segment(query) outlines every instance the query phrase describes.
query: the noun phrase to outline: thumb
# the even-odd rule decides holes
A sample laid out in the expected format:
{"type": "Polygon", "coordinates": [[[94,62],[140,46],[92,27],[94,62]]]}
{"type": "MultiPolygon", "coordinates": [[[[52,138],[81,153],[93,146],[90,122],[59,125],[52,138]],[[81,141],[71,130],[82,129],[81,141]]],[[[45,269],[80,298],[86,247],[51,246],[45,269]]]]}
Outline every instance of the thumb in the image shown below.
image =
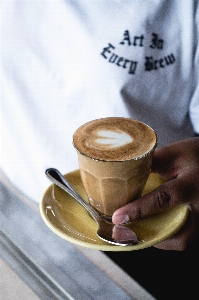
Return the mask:
{"type": "Polygon", "coordinates": [[[182,184],[179,179],[176,178],[167,182],[163,184],[159,187],[148,194],[116,210],[113,215],[112,218],[113,223],[117,225],[120,224],[128,223],[129,221],[133,221],[138,220],[147,216],[161,212],[167,210],[175,205],[182,204],[184,199],[183,195],[183,191],[182,184]]]}

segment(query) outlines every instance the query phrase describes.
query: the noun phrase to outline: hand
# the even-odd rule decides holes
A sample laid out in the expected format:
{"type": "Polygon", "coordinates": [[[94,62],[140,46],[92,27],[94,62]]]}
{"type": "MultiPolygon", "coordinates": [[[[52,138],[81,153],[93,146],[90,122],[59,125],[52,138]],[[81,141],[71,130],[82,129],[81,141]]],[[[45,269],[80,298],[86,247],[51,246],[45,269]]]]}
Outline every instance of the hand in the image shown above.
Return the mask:
{"type": "Polygon", "coordinates": [[[113,224],[120,224],[140,219],[147,216],[164,211],[174,206],[183,204],[189,206],[190,212],[187,221],[180,231],[167,240],[155,246],[157,248],[167,250],[176,250],[181,251],[186,249],[199,235],[199,137],[184,140],[156,150],[154,154],[152,172],[158,173],[167,182],[148,194],[134,201],[115,211],[112,218],[113,224]]]}

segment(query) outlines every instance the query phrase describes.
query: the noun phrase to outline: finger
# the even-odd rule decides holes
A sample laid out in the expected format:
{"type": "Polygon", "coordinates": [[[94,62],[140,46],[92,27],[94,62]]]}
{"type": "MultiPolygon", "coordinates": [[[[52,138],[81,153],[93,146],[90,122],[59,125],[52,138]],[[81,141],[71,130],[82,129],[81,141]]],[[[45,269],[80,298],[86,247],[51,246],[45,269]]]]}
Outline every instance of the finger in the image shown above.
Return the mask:
{"type": "Polygon", "coordinates": [[[113,224],[123,224],[132,221],[138,220],[147,216],[158,213],[162,212],[176,205],[180,204],[184,204],[185,200],[186,200],[184,188],[186,189],[185,184],[183,187],[180,179],[177,178],[165,183],[159,187],[148,194],[122,207],[115,211],[112,217],[113,224]]]}
{"type": "Polygon", "coordinates": [[[198,235],[197,233],[199,229],[199,225],[198,222],[199,216],[192,211],[190,211],[188,218],[185,224],[178,233],[177,233],[173,236],[167,240],[154,246],[156,248],[164,250],[168,250],[183,251],[187,249],[193,242],[197,237],[198,239],[198,235]]]}
{"type": "Polygon", "coordinates": [[[153,157],[152,172],[159,173],[157,174],[161,175],[164,179],[169,180],[178,176],[180,170],[181,172],[189,163],[192,164],[196,159],[196,164],[198,161],[198,149],[199,139],[197,138],[191,138],[188,140],[183,140],[166,146],[161,148],[157,148],[154,153],[153,157]]]}
{"type": "Polygon", "coordinates": [[[113,228],[112,238],[117,241],[120,242],[131,242],[132,244],[136,244],[138,241],[136,234],[129,228],[126,227],[121,225],[115,225],[113,228]]]}
{"type": "Polygon", "coordinates": [[[176,160],[179,153],[176,153],[176,151],[172,150],[171,147],[165,147],[163,148],[159,148],[155,151],[153,156],[152,167],[151,171],[155,173],[157,173],[166,180],[169,180],[177,177],[178,173],[179,172],[178,167],[176,164],[176,160]]]}

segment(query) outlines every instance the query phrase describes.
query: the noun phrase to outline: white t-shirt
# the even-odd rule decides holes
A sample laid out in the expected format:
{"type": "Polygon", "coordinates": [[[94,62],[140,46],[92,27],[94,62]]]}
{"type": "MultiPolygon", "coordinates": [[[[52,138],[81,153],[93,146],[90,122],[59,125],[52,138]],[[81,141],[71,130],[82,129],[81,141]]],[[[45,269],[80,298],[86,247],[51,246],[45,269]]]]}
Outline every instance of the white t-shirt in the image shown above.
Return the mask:
{"type": "Polygon", "coordinates": [[[29,197],[39,202],[42,194],[50,183],[46,178],[44,172],[47,167],[56,167],[64,174],[78,167],[76,152],[72,145],[72,133],[82,124],[93,119],[114,116],[131,117],[147,123],[157,132],[160,146],[192,136],[199,131],[199,48],[198,44],[199,30],[199,20],[198,1],[190,0],[147,0],[105,1],[82,0],[76,1],[49,0],[19,1],[1,1],[1,121],[1,168],[14,184],[29,197]]]}

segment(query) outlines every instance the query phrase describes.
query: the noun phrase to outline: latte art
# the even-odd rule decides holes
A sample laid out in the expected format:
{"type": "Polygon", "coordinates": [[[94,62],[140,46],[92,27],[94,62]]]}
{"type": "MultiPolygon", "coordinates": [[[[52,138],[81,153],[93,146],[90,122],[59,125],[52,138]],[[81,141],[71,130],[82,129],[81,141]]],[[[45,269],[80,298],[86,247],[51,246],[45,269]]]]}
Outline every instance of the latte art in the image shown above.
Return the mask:
{"type": "Polygon", "coordinates": [[[78,128],[73,137],[73,142],[77,150],[81,153],[90,157],[94,159],[100,160],[115,161],[120,161],[132,159],[137,159],[145,155],[155,147],[157,141],[155,132],[147,125],[139,121],[127,118],[111,117],[109,118],[104,118],[91,121],[85,124],[78,128]]]}
{"type": "Polygon", "coordinates": [[[118,147],[123,146],[132,142],[133,140],[133,139],[130,135],[125,132],[118,130],[119,131],[103,130],[99,130],[97,133],[97,138],[95,138],[95,143],[99,144],[98,145],[98,146],[105,145],[109,148],[114,148],[118,147]]]}

